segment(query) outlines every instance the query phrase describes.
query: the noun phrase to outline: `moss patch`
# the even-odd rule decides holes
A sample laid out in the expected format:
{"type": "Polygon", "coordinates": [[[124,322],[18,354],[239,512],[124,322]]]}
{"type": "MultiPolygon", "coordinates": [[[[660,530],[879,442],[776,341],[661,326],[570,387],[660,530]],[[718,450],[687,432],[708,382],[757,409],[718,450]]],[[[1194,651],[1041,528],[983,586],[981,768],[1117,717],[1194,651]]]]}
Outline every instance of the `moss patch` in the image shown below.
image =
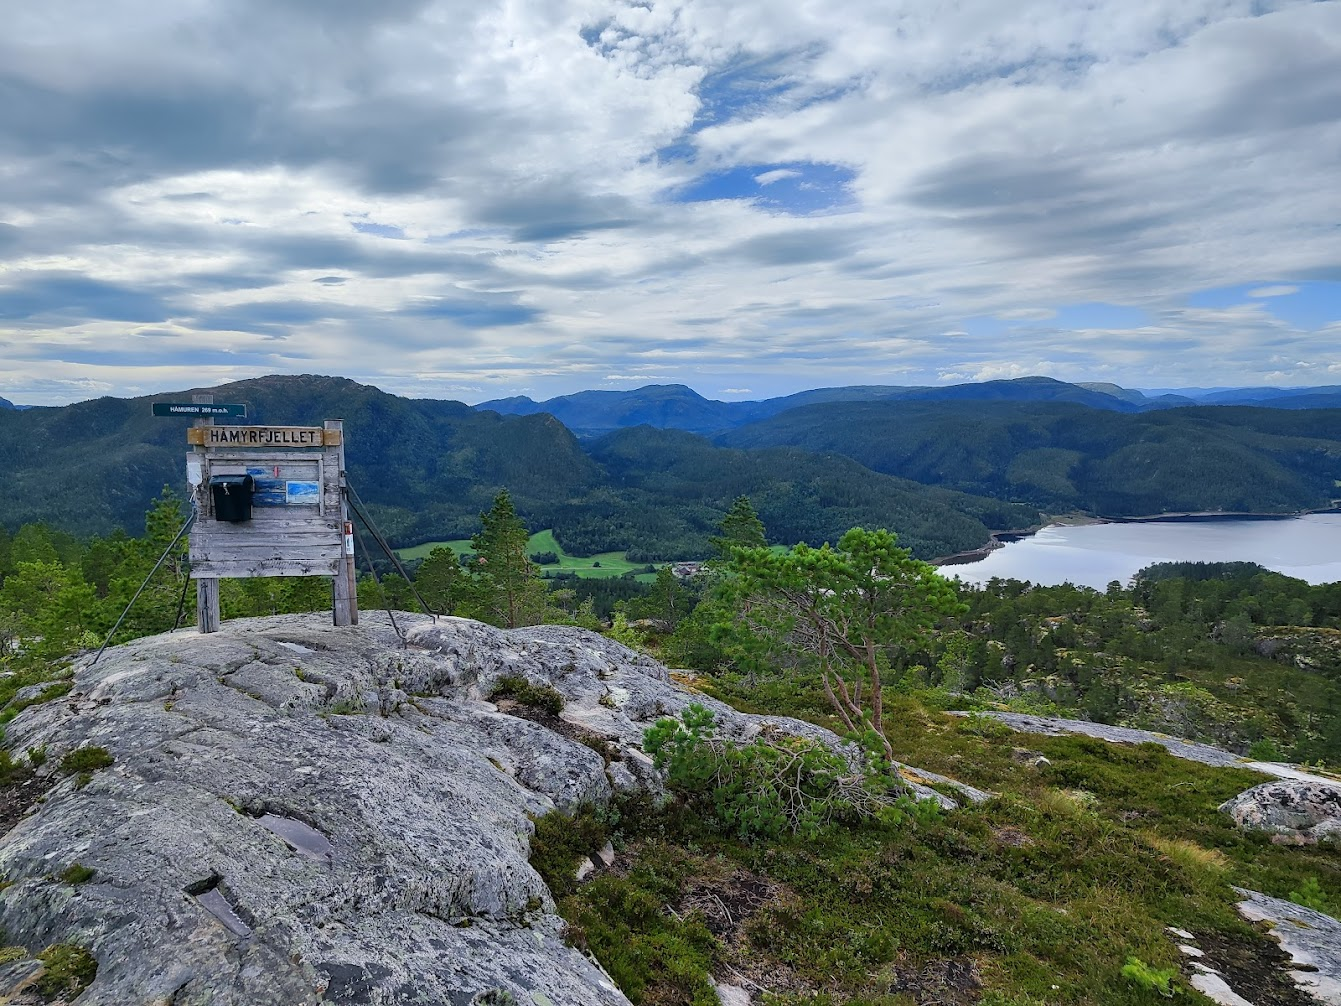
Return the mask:
{"type": "Polygon", "coordinates": [[[42,951],[37,957],[45,964],[45,969],[33,986],[34,991],[47,1003],[61,998],[72,1000],[82,993],[94,980],[98,966],[97,961],[87,949],[73,944],[54,944],[42,951]]]}
{"type": "Polygon", "coordinates": [[[59,876],[59,880],[68,885],[77,886],[91,881],[97,872],[93,869],[82,865],[77,862],[66,868],[59,876]]]}

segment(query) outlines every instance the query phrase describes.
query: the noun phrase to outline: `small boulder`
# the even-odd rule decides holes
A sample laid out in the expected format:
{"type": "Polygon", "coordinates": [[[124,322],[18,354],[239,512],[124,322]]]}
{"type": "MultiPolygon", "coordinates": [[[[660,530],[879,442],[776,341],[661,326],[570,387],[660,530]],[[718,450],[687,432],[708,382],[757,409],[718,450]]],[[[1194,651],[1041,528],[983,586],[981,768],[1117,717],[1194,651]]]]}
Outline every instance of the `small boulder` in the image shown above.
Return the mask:
{"type": "Polygon", "coordinates": [[[750,1006],[752,1000],[748,991],[740,986],[722,983],[717,983],[715,988],[721,1006],[750,1006]]]}
{"type": "Polygon", "coordinates": [[[1312,780],[1278,779],[1252,787],[1220,806],[1220,811],[1228,814],[1240,828],[1268,832],[1310,844],[1327,837],[1341,838],[1341,784],[1334,785],[1312,780]]]}
{"type": "Polygon", "coordinates": [[[1013,761],[1030,767],[1039,768],[1051,765],[1051,761],[1040,752],[1017,747],[1012,749],[1011,757],[1013,761]]]}

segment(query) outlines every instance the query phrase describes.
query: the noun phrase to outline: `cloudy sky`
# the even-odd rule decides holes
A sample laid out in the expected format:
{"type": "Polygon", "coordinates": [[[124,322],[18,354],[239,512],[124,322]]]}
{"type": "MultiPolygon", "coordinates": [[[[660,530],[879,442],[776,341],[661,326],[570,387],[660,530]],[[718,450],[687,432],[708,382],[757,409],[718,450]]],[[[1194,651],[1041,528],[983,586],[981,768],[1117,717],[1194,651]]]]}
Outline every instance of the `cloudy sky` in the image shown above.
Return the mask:
{"type": "Polygon", "coordinates": [[[1146,387],[1341,384],[1341,3],[1303,0],[690,0],[620,3],[603,0],[9,0],[0,41],[0,395],[34,405],[169,390],[271,373],[339,373],[402,394],[467,400],[680,382],[714,398],[740,399],[848,383],[931,384],[1032,374],[1146,387]]]}

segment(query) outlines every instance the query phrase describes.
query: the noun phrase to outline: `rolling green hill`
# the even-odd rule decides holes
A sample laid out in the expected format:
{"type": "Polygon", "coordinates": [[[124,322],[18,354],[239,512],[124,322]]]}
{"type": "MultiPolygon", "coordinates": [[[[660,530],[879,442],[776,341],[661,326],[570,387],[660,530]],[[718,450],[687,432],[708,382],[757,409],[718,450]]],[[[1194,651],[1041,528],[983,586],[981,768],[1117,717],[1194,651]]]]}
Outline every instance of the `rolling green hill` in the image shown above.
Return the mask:
{"type": "MultiPolygon", "coordinates": [[[[548,416],[508,417],[474,411],[461,403],[400,398],[345,379],[303,376],[262,378],[210,389],[218,402],[247,402],[250,424],[311,425],[328,418],[344,418],[348,440],[347,456],[353,485],[370,504],[376,504],[387,531],[397,537],[450,538],[473,533],[478,513],[487,508],[498,488],[507,485],[521,504],[533,508],[550,499],[581,493],[599,484],[603,476],[563,426],[548,416]]],[[[43,519],[75,534],[105,533],[116,527],[132,529],[140,525],[145,505],[166,484],[183,487],[186,420],[151,417],[149,400],[104,398],[69,406],[0,413],[0,466],[10,481],[0,500],[0,521],[10,526],[43,519]]],[[[189,400],[190,391],[154,396],[158,400],[189,400]]]]}
{"type": "Polygon", "coordinates": [[[757,449],[783,445],[808,451],[840,453],[878,471],[973,494],[1023,501],[1052,511],[1077,510],[1109,515],[1133,515],[1202,510],[1283,512],[1325,506],[1341,493],[1341,410],[1291,410],[1233,407],[1182,408],[1124,415],[1068,403],[946,402],[817,403],[722,435],[717,442],[734,447],[757,449]]]}
{"type": "MultiPolygon", "coordinates": [[[[640,504],[628,514],[626,536],[633,541],[672,541],[688,532],[711,534],[723,510],[738,495],[749,495],[771,536],[780,542],[833,542],[852,526],[881,526],[897,530],[902,543],[927,557],[962,551],[964,542],[982,539],[983,529],[1025,528],[1038,519],[1037,511],[876,474],[845,457],[789,448],[756,451],[722,449],[704,438],[680,431],[640,427],[617,432],[590,444],[590,453],[628,497],[640,504]]],[[[589,533],[596,542],[613,516],[592,512],[574,516],[564,541],[589,533]]],[[[681,557],[703,554],[703,549],[667,548],[666,554],[681,557]]],[[[631,552],[632,560],[645,558],[641,553],[631,552]]],[[[578,551],[592,547],[584,541],[578,551]]]]}
{"type": "MultiPolygon", "coordinates": [[[[890,527],[924,558],[975,547],[994,529],[1025,527],[1037,519],[1036,511],[919,486],[868,470],[844,458],[815,456],[803,450],[754,452],[722,448],[691,434],[645,428],[624,431],[586,448],[551,415],[506,416],[453,402],[400,398],[345,379],[305,376],[261,378],[210,389],[217,402],[246,402],[251,424],[309,425],[331,417],[345,420],[350,479],[396,546],[469,537],[500,487],[509,488],[519,511],[534,528],[550,528],[568,553],[579,557],[629,550],[631,563],[705,555],[713,529],[737,494],[751,495],[778,541],[832,541],[854,523],[890,527]]],[[[149,398],[128,400],[105,398],[60,408],[0,411],[0,468],[8,480],[0,499],[0,523],[10,527],[41,520],[79,536],[140,527],[146,505],[165,485],[184,486],[185,420],[153,418],[149,398]]],[[[183,400],[190,390],[154,396],[158,400],[183,400]]]]}

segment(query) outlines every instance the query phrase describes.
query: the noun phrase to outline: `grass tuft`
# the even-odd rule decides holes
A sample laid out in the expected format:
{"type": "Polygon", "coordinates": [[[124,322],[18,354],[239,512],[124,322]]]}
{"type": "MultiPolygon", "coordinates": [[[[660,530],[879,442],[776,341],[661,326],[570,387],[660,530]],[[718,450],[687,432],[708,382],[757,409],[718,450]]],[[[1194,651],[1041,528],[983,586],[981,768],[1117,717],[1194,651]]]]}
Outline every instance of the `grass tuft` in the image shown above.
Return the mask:
{"type": "Polygon", "coordinates": [[[73,750],[64,755],[60,763],[60,770],[66,775],[80,775],[89,773],[109,767],[114,763],[114,758],[105,748],[98,746],[84,746],[73,750]]]}

